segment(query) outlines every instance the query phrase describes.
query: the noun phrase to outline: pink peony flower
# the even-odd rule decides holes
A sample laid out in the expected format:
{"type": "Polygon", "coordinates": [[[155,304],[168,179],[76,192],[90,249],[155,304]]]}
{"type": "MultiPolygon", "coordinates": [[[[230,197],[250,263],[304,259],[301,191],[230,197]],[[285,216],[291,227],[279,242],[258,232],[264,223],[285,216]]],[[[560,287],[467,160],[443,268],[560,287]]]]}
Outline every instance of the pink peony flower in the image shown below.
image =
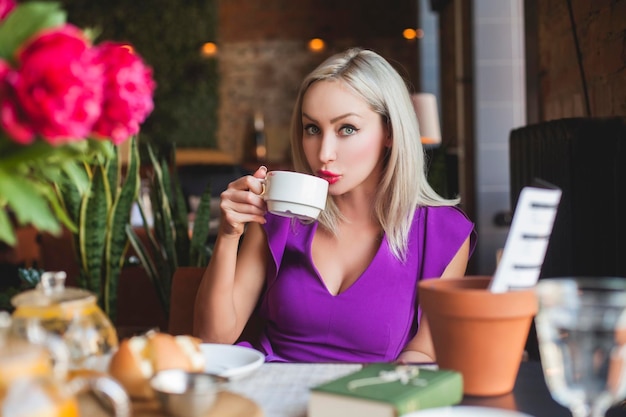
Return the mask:
{"type": "Polygon", "coordinates": [[[95,48],[98,54],[98,61],[104,65],[104,98],[101,115],[94,127],[94,133],[100,136],[108,137],[117,145],[138,132],[140,125],[154,108],[152,96],[155,88],[155,83],[152,77],[152,70],[144,64],[140,57],[135,54],[129,46],[122,44],[110,42],[104,42],[95,48]]]}
{"type": "Polygon", "coordinates": [[[16,2],[13,0],[0,0],[0,21],[4,20],[11,12],[16,6],[16,2]]]}
{"type": "Polygon", "coordinates": [[[95,61],[93,51],[79,29],[69,24],[58,28],[43,32],[30,41],[17,55],[18,69],[7,77],[8,93],[0,103],[0,121],[8,133],[17,141],[24,143],[32,142],[35,135],[40,135],[51,144],[80,140],[88,136],[95,122],[100,117],[102,96],[102,69],[95,61]]]}
{"type": "Polygon", "coordinates": [[[20,144],[29,144],[33,135],[32,130],[18,121],[13,104],[14,99],[10,85],[12,80],[17,76],[15,72],[6,61],[0,60],[0,125],[6,130],[14,141],[20,144]]]}
{"type": "Polygon", "coordinates": [[[0,60],[0,125],[8,132],[10,137],[16,142],[20,144],[29,144],[33,135],[32,130],[25,126],[17,120],[17,116],[15,112],[15,108],[12,104],[14,100],[13,92],[10,87],[11,81],[15,79],[17,75],[12,69],[6,61],[0,60]]]}
{"type": "Polygon", "coordinates": [[[0,59],[0,99],[2,99],[6,94],[8,80],[10,79],[12,71],[13,71],[11,67],[8,62],[7,62],[2,59],[0,59]]]}

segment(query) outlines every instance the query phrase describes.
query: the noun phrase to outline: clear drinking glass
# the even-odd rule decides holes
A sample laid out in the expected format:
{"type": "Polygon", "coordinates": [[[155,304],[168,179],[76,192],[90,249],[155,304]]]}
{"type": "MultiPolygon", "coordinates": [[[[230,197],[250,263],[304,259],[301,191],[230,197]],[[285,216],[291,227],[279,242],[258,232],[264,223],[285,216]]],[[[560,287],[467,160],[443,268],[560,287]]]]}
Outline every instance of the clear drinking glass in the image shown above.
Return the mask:
{"type": "Polygon", "coordinates": [[[543,371],[547,385],[554,400],[569,408],[574,417],[601,417],[614,404],[624,399],[626,392],[625,368],[626,360],[626,278],[593,277],[581,278],[552,278],[539,280],[536,288],[539,306],[535,321],[543,371]]]}

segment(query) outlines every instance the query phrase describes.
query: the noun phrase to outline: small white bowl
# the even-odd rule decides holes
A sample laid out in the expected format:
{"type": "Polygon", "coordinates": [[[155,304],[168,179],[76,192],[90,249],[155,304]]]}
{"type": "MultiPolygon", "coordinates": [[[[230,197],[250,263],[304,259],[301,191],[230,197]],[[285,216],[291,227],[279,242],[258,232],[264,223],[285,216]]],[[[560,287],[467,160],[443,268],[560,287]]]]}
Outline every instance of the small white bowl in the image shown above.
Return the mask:
{"type": "Polygon", "coordinates": [[[169,415],[176,417],[200,417],[205,415],[214,405],[219,389],[219,383],[215,377],[206,373],[198,373],[188,372],[178,369],[171,369],[158,372],[150,381],[151,386],[163,408],[169,415]]]}

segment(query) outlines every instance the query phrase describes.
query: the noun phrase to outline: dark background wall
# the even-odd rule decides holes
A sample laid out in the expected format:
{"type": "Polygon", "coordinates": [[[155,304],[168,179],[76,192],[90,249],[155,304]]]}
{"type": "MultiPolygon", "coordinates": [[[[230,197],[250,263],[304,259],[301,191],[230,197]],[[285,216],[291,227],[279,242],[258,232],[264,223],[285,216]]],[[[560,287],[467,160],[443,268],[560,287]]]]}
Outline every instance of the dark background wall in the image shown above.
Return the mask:
{"type": "MultiPolygon", "coordinates": [[[[626,109],[626,0],[523,0],[524,15],[527,119],[526,125],[565,118],[596,116],[625,116],[626,109]],[[571,4],[574,25],[572,25],[569,10],[571,4]]],[[[458,188],[464,209],[475,220],[481,202],[476,182],[477,172],[476,158],[479,153],[479,141],[476,137],[476,122],[481,110],[475,106],[474,88],[477,78],[474,53],[474,11],[479,0],[431,0],[439,16],[439,21],[442,136],[449,160],[448,173],[458,178],[458,188]]],[[[598,143],[598,139],[591,137],[587,143],[590,147],[598,143]]],[[[503,147],[510,138],[504,132],[501,137],[503,147]]]]}
{"type": "Polygon", "coordinates": [[[217,73],[217,63],[212,59],[208,59],[201,54],[201,47],[206,41],[214,40],[217,24],[216,0],[184,0],[173,2],[169,0],[150,0],[146,2],[136,2],[124,0],[61,0],[68,13],[68,21],[82,28],[93,28],[99,35],[95,42],[106,41],[129,42],[152,69],[157,85],[154,99],[156,108],[142,127],[141,139],[167,145],[174,142],[183,146],[216,147],[215,131],[218,104],[217,87],[219,80],[217,73]]]}
{"type": "Polygon", "coordinates": [[[538,81],[537,98],[537,112],[539,120],[551,120],[566,117],[626,115],[626,0],[602,0],[598,1],[578,0],[570,0],[574,23],[572,28],[567,0],[534,0],[537,16],[537,65],[529,75],[538,81]],[[574,36],[575,32],[578,41],[580,56],[580,63],[574,36]]]}
{"type": "Polygon", "coordinates": [[[173,2],[166,0],[151,0],[147,2],[75,0],[63,0],[71,22],[84,27],[89,26],[101,29],[101,38],[130,42],[153,68],[158,86],[155,95],[155,111],[142,128],[142,138],[163,144],[176,143],[178,148],[211,148],[221,151],[237,163],[245,159],[246,145],[252,134],[252,122],[255,112],[262,111],[265,121],[269,161],[284,161],[289,154],[287,133],[293,102],[302,77],[330,54],[352,46],[360,46],[374,49],[391,60],[412,85],[417,82],[417,49],[415,41],[407,41],[402,36],[403,29],[417,26],[417,3],[413,0],[397,0],[390,2],[367,0],[318,1],[254,0],[188,0],[173,2]],[[327,41],[325,50],[314,54],[307,49],[307,42],[316,36],[327,41]],[[203,42],[218,42],[218,54],[210,59],[200,53],[203,42]]]}
{"type": "MultiPolygon", "coordinates": [[[[155,110],[143,129],[143,136],[163,142],[175,142],[181,147],[206,147],[219,149],[238,161],[243,159],[254,112],[262,109],[265,118],[270,160],[281,160],[288,154],[287,127],[293,100],[302,76],[330,54],[351,46],[374,48],[394,62],[412,85],[418,85],[418,42],[404,40],[400,34],[405,27],[417,27],[417,0],[399,0],[388,2],[369,0],[318,1],[188,0],[173,3],[166,0],[151,0],[148,4],[123,1],[63,0],[72,22],[82,26],[94,26],[102,31],[101,38],[131,42],[154,69],[158,85],[155,110]],[[220,53],[213,59],[203,58],[199,52],[205,41],[217,41],[220,53]],[[313,37],[321,37],[327,41],[327,48],[319,54],[307,51],[306,42],[313,37]]],[[[527,41],[529,122],[555,119],[563,117],[624,115],[626,111],[626,0],[525,0],[527,41]],[[572,7],[575,29],[573,33],[568,7],[572,7]]],[[[440,15],[442,102],[442,119],[447,145],[453,149],[462,140],[462,155],[471,158],[471,129],[472,109],[468,99],[471,95],[457,92],[471,89],[471,0],[432,1],[439,6],[440,15]]],[[[461,160],[460,173],[471,169],[466,158],[461,160]]]]}
{"type": "Polygon", "coordinates": [[[412,0],[400,0],[384,2],[370,0],[316,1],[301,1],[271,0],[260,2],[252,0],[223,0],[218,2],[219,15],[218,40],[220,49],[218,57],[219,77],[218,148],[240,161],[245,158],[247,143],[252,134],[252,122],[255,111],[263,111],[269,160],[280,162],[289,157],[288,130],[292,107],[302,78],[325,58],[334,53],[353,46],[372,48],[392,61],[413,86],[417,81],[417,47],[415,41],[407,41],[402,36],[403,29],[417,26],[417,3],[412,0]],[[316,53],[307,50],[307,42],[316,36],[327,41],[326,50],[316,53]]]}

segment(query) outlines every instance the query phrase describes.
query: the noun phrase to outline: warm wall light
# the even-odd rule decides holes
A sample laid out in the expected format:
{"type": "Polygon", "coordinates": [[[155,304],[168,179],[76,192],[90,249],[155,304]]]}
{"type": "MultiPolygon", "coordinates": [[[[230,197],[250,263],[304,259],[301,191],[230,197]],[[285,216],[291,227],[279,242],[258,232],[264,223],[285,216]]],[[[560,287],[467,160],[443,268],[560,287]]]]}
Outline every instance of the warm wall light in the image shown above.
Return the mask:
{"type": "Polygon", "coordinates": [[[416,30],[412,28],[405,28],[403,32],[403,37],[408,40],[412,40],[416,38],[417,36],[416,30]]]}
{"type": "Polygon", "coordinates": [[[413,28],[405,28],[403,32],[403,36],[406,40],[410,40],[421,39],[424,37],[424,30],[420,28],[415,29],[413,28]]]}
{"type": "Polygon", "coordinates": [[[411,97],[418,121],[422,144],[431,146],[441,144],[441,132],[438,111],[437,100],[434,94],[426,93],[411,94],[413,95],[411,97]]]}
{"type": "Polygon", "coordinates": [[[218,51],[218,49],[217,45],[213,42],[207,42],[202,45],[201,52],[202,56],[207,57],[212,57],[216,55],[218,51]]]}
{"type": "Polygon", "coordinates": [[[310,51],[315,52],[319,52],[325,49],[325,41],[320,38],[312,38],[308,43],[308,47],[310,51]]]}

